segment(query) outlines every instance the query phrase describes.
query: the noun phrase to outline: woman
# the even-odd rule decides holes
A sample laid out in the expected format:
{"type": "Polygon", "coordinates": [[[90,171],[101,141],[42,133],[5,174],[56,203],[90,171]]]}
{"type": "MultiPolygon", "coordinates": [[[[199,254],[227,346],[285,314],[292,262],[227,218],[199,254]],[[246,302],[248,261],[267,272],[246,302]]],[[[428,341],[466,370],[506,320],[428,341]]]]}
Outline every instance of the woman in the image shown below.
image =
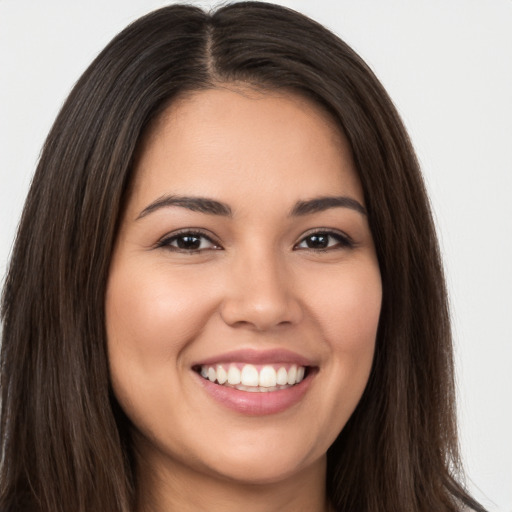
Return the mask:
{"type": "Polygon", "coordinates": [[[128,27],[107,46],[77,83],[49,134],[26,204],[3,295],[1,509],[53,511],[206,510],[363,510],[483,510],[459,484],[449,323],[441,265],[429,207],[417,163],[401,121],[381,85],[356,54],[327,30],[293,11],[268,4],[248,2],[224,7],[210,15],[194,7],[172,6],[156,11],[128,27]]]}

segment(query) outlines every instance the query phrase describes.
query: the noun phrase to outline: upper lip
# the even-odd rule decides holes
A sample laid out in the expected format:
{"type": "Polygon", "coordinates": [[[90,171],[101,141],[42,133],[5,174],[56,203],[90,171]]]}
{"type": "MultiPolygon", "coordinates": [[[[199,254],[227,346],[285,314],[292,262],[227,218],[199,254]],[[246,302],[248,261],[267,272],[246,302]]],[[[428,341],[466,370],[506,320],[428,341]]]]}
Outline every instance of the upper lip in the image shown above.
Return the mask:
{"type": "Polygon", "coordinates": [[[284,349],[272,349],[268,350],[248,349],[239,349],[210,357],[196,362],[192,366],[212,365],[222,363],[234,363],[238,362],[252,364],[269,364],[286,363],[295,364],[301,366],[313,366],[313,362],[309,359],[292,351],[284,349]]]}

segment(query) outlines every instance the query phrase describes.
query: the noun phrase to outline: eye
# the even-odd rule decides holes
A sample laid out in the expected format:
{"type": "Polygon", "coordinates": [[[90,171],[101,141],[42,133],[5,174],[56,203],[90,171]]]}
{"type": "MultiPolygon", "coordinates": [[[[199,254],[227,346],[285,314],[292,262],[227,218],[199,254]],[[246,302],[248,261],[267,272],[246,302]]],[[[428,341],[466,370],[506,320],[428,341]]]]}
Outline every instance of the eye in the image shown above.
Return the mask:
{"type": "Polygon", "coordinates": [[[222,248],[210,238],[202,232],[188,231],[183,231],[178,233],[168,236],[161,240],[157,245],[158,248],[165,248],[169,250],[179,252],[194,253],[206,250],[216,250],[222,248]]]}
{"type": "Polygon", "coordinates": [[[300,241],[294,248],[298,249],[317,250],[322,251],[334,249],[348,248],[352,248],[354,245],[353,241],[346,235],[338,232],[326,231],[317,231],[309,234],[300,241]]]}

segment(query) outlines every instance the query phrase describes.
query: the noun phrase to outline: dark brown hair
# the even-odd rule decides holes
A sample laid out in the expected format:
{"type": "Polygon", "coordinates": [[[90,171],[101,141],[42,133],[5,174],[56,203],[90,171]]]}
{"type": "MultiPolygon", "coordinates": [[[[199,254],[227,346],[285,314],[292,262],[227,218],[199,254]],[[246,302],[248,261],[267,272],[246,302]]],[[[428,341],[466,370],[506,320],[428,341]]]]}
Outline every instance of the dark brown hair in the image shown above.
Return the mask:
{"type": "Polygon", "coordinates": [[[2,302],[0,511],[79,512],[98,510],[125,512],[133,510],[136,489],[128,423],[110,390],[104,320],[104,298],[111,254],[138,144],[150,124],[178,94],[233,82],[250,84],[261,89],[295,91],[328,109],[349,139],[364,192],[383,282],[383,301],[374,363],[367,388],[353,416],[328,452],[328,494],[336,510],[365,512],[400,511],[455,511],[467,507],[482,511],[461,486],[456,432],[451,338],[443,274],[430,210],[415,154],[395,108],[373,73],[345,43],[315,22],[291,10],[257,1],[225,6],[210,14],[189,6],[171,5],[141,18],[118,35],[93,62],[72,90],[48,137],[28,195],[5,284],[2,302]]]}

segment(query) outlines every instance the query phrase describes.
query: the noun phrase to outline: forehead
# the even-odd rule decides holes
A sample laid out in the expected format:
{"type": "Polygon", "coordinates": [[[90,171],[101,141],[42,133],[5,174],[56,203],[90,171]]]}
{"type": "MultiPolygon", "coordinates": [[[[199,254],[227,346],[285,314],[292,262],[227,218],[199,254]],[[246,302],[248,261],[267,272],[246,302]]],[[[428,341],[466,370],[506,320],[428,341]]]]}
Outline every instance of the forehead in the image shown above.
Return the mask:
{"type": "Polygon", "coordinates": [[[191,194],[217,198],[227,202],[236,198],[259,195],[261,199],[272,199],[278,190],[283,202],[330,193],[350,193],[362,201],[361,187],[354,165],[350,147],[344,135],[330,114],[310,100],[293,93],[264,92],[246,89],[218,88],[190,93],[174,101],[153,125],[141,145],[135,171],[133,192],[139,200],[150,200],[165,193],[191,194]]]}

